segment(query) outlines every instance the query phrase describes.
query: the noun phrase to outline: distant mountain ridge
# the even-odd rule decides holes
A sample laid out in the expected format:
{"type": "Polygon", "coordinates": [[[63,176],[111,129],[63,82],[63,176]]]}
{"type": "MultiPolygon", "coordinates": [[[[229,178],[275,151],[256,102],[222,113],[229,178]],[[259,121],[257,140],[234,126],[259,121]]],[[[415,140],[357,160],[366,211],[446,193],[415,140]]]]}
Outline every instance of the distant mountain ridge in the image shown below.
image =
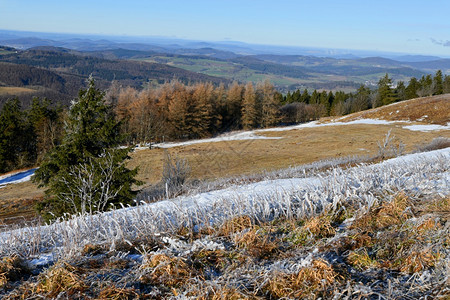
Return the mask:
{"type": "MultiPolygon", "coordinates": [[[[45,95],[44,91],[65,101],[76,96],[75,87],[83,87],[79,84],[92,73],[103,90],[108,88],[113,80],[124,86],[129,86],[139,89],[148,86],[156,85],[176,79],[185,83],[208,82],[215,84],[227,84],[233,81],[257,83],[266,80],[272,82],[280,92],[285,93],[298,89],[343,91],[352,92],[362,85],[375,87],[379,79],[387,73],[396,82],[401,81],[408,82],[411,77],[419,78],[442,69],[443,74],[450,74],[450,60],[433,56],[407,55],[384,55],[375,52],[350,52],[341,50],[259,45],[254,45],[238,42],[209,42],[162,38],[109,37],[43,33],[17,32],[0,30],[0,46],[0,58],[0,62],[9,63],[8,68],[0,68],[0,78],[7,78],[6,69],[21,76],[12,76],[10,81],[0,81],[0,86],[33,88],[40,91],[35,95],[45,95]],[[38,84],[39,80],[30,79],[31,74],[41,76],[44,82],[56,76],[63,78],[63,86],[43,84],[38,84]],[[29,66],[13,68],[10,64],[29,66]],[[38,72],[38,68],[49,72],[38,72]],[[364,54],[380,54],[369,56],[364,54]]],[[[25,97],[32,97],[31,92],[25,97]]],[[[0,93],[0,98],[6,97],[0,93]]]]}
{"type": "Polygon", "coordinates": [[[211,48],[225,52],[229,55],[233,54],[242,55],[277,54],[278,55],[298,55],[353,59],[367,57],[379,56],[392,59],[399,61],[413,62],[435,60],[441,59],[435,56],[414,55],[390,52],[348,49],[333,49],[313,47],[285,46],[250,44],[237,41],[219,41],[215,42],[207,41],[199,41],[165,37],[149,36],[107,36],[103,35],[71,34],[36,32],[31,32],[4,30],[0,30],[0,45],[6,45],[21,49],[25,49],[43,45],[61,47],[84,51],[98,51],[124,48],[132,50],[149,51],[168,53],[181,49],[196,49],[211,48]]]}
{"type": "MultiPolygon", "coordinates": [[[[36,93],[18,96],[27,98],[23,101],[27,104],[32,96],[55,97],[58,101],[66,104],[77,95],[78,90],[83,87],[88,76],[92,74],[101,88],[107,89],[113,80],[124,86],[131,86],[139,89],[149,84],[161,84],[175,79],[185,83],[206,82],[212,82],[213,84],[228,83],[229,81],[225,79],[189,71],[164,64],[115,59],[108,59],[86,55],[73,50],[48,46],[43,46],[23,51],[7,48],[0,48],[0,86],[31,87],[36,89],[36,93]]],[[[5,96],[0,95],[0,102],[4,101],[5,96]]]]}

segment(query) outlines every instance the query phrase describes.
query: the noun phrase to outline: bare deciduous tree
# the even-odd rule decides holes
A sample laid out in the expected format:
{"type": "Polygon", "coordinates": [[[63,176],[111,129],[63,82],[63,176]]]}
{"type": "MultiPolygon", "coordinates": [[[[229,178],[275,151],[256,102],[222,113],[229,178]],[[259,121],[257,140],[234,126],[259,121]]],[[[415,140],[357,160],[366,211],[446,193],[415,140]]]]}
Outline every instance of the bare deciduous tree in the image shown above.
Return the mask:
{"type": "Polygon", "coordinates": [[[96,159],[90,158],[88,163],[75,166],[70,169],[69,174],[61,179],[66,188],[67,192],[60,194],[59,199],[67,204],[72,212],[76,214],[91,214],[96,211],[106,211],[108,203],[118,195],[122,187],[117,188],[113,183],[114,173],[118,171],[119,167],[115,164],[112,156],[109,152],[96,159]]]}

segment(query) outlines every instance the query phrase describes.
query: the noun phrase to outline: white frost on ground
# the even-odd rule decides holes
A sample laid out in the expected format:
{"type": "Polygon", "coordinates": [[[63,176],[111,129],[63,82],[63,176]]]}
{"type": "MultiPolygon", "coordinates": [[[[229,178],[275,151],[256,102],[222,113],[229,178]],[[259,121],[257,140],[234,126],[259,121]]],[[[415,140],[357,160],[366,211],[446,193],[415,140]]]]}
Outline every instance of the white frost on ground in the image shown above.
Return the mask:
{"type": "Polygon", "coordinates": [[[347,169],[334,168],[327,175],[314,177],[268,180],[250,184],[233,186],[228,188],[190,196],[184,196],[159,202],[116,210],[91,216],[82,216],[45,226],[23,228],[0,233],[0,256],[19,252],[25,257],[35,258],[44,253],[54,253],[55,257],[78,253],[86,243],[114,243],[119,240],[132,240],[137,237],[167,232],[185,226],[197,228],[206,224],[218,224],[234,216],[247,214],[262,219],[294,215],[298,216],[309,215],[326,207],[335,206],[344,201],[358,201],[364,206],[369,206],[377,200],[376,196],[384,193],[393,194],[397,191],[404,191],[417,196],[440,194],[445,197],[450,194],[450,148],[430,152],[413,154],[389,160],[373,165],[362,165],[347,169]]]}

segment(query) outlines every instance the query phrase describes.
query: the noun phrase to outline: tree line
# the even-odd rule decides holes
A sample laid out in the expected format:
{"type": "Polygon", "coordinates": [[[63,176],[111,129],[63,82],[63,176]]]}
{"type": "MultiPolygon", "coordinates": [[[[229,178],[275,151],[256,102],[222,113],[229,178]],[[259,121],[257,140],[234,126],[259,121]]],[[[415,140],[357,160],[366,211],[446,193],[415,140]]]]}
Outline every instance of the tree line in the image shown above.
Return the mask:
{"type": "MultiPolygon", "coordinates": [[[[105,103],[110,107],[116,121],[121,123],[120,129],[124,144],[153,143],[174,140],[182,140],[211,137],[231,130],[262,128],[306,122],[326,116],[339,116],[408,99],[445,93],[450,93],[450,77],[438,71],[433,75],[425,75],[418,79],[412,77],[407,85],[401,81],[394,84],[388,74],[379,79],[377,87],[372,89],[362,84],[355,93],[297,90],[282,96],[268,80],[257,84],[250,83],[242,84],[235,82],[227,86],[208,83],[184,84],[178,81],[173,81],[156,88],[148,88],[140,91],[131,87],[122,87],[115,81],[105,93],[105,103]]],[[[0,112],[0,174],[14,169],[38,165],[51,149],[60,144],[65,135],[64,124],[67,120],[69,108],[57,107],[49,100],[34,98],[29,109],[23,110],[18,99],[9,99],[3,106],[0,112]]]]}

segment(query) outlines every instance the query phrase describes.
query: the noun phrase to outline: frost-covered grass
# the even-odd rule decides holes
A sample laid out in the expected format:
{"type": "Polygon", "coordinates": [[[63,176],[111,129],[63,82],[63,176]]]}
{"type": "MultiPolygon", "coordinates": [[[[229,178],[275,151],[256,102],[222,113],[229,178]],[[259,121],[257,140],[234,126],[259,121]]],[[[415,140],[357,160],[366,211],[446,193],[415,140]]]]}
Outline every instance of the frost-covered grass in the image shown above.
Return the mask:
{"type": "Polygon", "coordinates": [[[408,290],[410,297],[426,294],[420,285],[435,293],[443,294],[442,282],[448,279],[449,242],[448,237],[448,212],[437,213],[440,207],[448,207],[450,172],[450,148],[442,150],[413,154],[370,165],[363,164],[344,169],[337,167],[311,177],[273,179],[192,195],[182,196],[175,199],[121,209],[92,216],[82,216],[45,226],[24,228],[1,233],[0,238],[0,252],[3,257],[18,257],[38,271],[41,265],[54,264],[51,268],[17,289],[16,293],[33,290],[33,293],[55,297],[62,293],[91,293],[97,297],[102,293],[109,293],[105,287],[111,281],[108,288],[120,290],[130,295],[143,294],[166,298],[186,297],[212,299],[214,294],[227,298],[334,297],[395,297],[408,290]],[[50,282],[57,275],[78,282],[73,289],[49,290],[50,282]],[[398,252],[396,245],[387,245],[388,240],[403,244],[398,252]],[[89,291],[89,277],[97,284],[89,291]],[[110,274],[102,279],[97,276],[98,272],[110,274]],[[372,281],[372,276],[386,276],[372,281]],[[378,275],[376,269],[384,269],[378,275]]]}
{"type": "Polygon", "coordinates": [[[225,189],[132,207],[120,209],[105,213],[91,216],[82,216],[44,226],[24,228],[2,233],[0,237],[0,252],[2,256],[18,253],[26,257],[53,250],[58,255],[75,253],[87,243],[113,243],[117,240],[132,240],[140,236],[150,235],[162,232],[172,232],[183,226],[194,227],[219,224],[225,220],[243,214],[250,215],[262,220],[267,220],[279,217],[306,216],[331,208],[335,208],[343,202],[356,201],[364,205],[375,201],[375,195],[400,191],[411,193],[416,197],[432,193],[449,194],[449,180],[450,148],[437,151],[408,155],[373,165],[362,165],[344,170],[339,168],[332,169],[327,176],[304,178],[294,178],[264,181],[225,189]]]}

